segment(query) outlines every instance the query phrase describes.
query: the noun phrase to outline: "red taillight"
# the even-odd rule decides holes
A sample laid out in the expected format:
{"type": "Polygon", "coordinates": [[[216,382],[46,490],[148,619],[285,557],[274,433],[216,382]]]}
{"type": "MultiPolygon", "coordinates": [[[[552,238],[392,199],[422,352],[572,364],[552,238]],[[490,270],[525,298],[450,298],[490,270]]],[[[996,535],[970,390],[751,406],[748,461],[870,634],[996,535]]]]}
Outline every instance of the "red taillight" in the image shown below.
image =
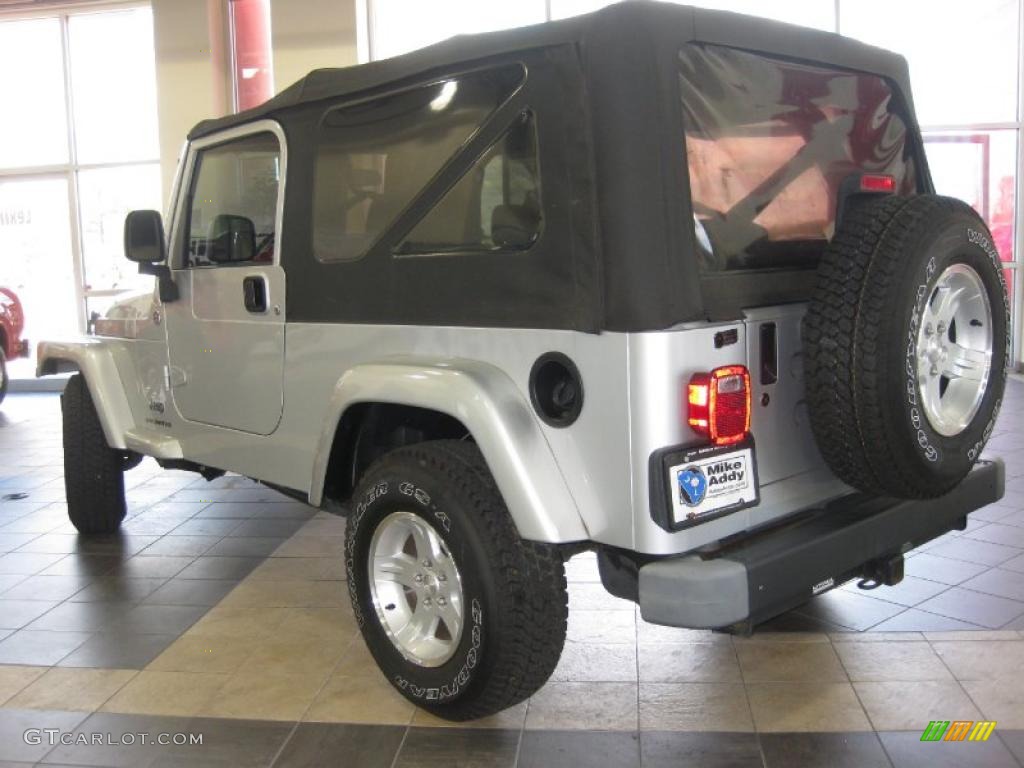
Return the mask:
{"type": "Polygon", "coordinates": [[[895,192],[896,186],[895,178],[890,175],[877,175],[867,174],[860,177],[860,188],[861,192],[891,193],[895,192]]]}
{"type": "Polygon", "coordinates": [[[715,369],[709,373],[694,374],[687,387],[688,424],[695,431],[708,437],[714,444],[723,445],[734,443],[743,439],[749,431],[751,402],[749,373],[745,366],[726,366],[715,369]]]}

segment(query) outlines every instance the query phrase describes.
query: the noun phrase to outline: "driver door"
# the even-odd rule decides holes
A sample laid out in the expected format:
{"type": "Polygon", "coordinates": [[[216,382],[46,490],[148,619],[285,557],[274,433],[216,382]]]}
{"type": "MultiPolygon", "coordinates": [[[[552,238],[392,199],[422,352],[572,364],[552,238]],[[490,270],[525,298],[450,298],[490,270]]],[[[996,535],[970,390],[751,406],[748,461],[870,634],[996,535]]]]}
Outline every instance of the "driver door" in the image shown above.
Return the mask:
{"type": "Polygon", "coordinates": [[[177,410],[185,420],[267,436],[277,428],[283,409],[283,376],[285,333],[285,276],[279,260],[286,150],[283,133],[275,121],[260,122],[191,144],[186,183],[176,219],[171,261],[181,298],[165,305],[168,346],[168,380],[177,410]]]}

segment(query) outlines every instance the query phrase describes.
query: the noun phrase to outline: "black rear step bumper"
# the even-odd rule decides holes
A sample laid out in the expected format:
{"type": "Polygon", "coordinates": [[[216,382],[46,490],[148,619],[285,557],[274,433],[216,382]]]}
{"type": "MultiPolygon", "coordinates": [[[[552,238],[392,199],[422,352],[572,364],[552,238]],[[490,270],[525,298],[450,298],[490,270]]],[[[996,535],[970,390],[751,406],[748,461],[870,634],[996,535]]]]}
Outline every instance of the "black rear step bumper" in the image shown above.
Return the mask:
{"type": "MultiPolygon", "coordinates": [[[[721,628],[744,622],[756,625],[805,602],[811,597],[871,570],[874,563],[889,561],[953,529],[964,529],[968,514],[1003,497],[1005,471],[1002,461],[980,462],[954,490],[940,498],[921,501],[905,501],[852,494],[795,517],[795,522],[728,541],[713,554],[683,556],[636,563],[635,595],[627,594],[639,603],[643,618],[652,623],[693,628],[721,628]]],[[[606,553],[599,559],[603,580],[612,593],[622,594],[622,564],[606,553]]]]}

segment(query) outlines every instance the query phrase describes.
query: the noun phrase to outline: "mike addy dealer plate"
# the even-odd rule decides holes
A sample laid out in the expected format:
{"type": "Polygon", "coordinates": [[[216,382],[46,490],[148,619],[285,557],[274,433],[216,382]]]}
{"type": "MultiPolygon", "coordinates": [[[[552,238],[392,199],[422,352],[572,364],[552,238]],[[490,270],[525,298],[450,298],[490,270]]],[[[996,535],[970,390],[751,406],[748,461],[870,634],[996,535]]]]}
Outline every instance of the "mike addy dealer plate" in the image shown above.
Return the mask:
{"type": "Polygon", "coordinates": [[[728,446],[724,448],[706,447],[692,450],[683,455],[681,460],[670,467],[668,474],[669,490],[672,501],[673,520],[676,524],[692,521],[698,518],[740,509],[758,503],[758,492],[754,451],[752,447],[728,446]]]}

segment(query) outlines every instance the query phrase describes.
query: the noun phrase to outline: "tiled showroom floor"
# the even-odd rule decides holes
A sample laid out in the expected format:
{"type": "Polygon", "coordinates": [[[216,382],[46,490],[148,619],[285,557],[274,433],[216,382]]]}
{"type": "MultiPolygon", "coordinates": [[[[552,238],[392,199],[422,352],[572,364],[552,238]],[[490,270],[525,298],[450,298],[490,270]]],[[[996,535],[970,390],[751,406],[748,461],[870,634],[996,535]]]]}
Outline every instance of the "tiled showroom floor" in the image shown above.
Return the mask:
{"type": "Polygon", "coordinates": [[[343,522],[234,476],[208,484],[193,474],[162,471],[148,460],[128,474],[129,517],[119,538],[80,540],[66,520],[57,396],[12,394],[0,409],[0,575],[0,768],[12,765],[235,766],[623,766],[1018,766],[1024,764],[1024,430],[1024,385],[1012,382],[990,453],[1006,459],[1009,478],[1005,501],[974,514],[967,532],[948,535],[907,560],[907,580],[897,588],[865,592],[849,586],[821,597],[747,638],[656,627],[642,622],[632,604],[605,595],[590,554],[570,561],[570,636],[555,678],[530,701],[491,719],[454,728],[419,712],[392,691],[374,667],[350,617],[341,561],[343,522]],[[203,733],[204,746],[111,745],[30,743],[25,730],[51,728],[82,734],[203,733]],[[986,743],[921,743],[921,731],[935,720],[997,720],[995,735],[986,743]]]}

